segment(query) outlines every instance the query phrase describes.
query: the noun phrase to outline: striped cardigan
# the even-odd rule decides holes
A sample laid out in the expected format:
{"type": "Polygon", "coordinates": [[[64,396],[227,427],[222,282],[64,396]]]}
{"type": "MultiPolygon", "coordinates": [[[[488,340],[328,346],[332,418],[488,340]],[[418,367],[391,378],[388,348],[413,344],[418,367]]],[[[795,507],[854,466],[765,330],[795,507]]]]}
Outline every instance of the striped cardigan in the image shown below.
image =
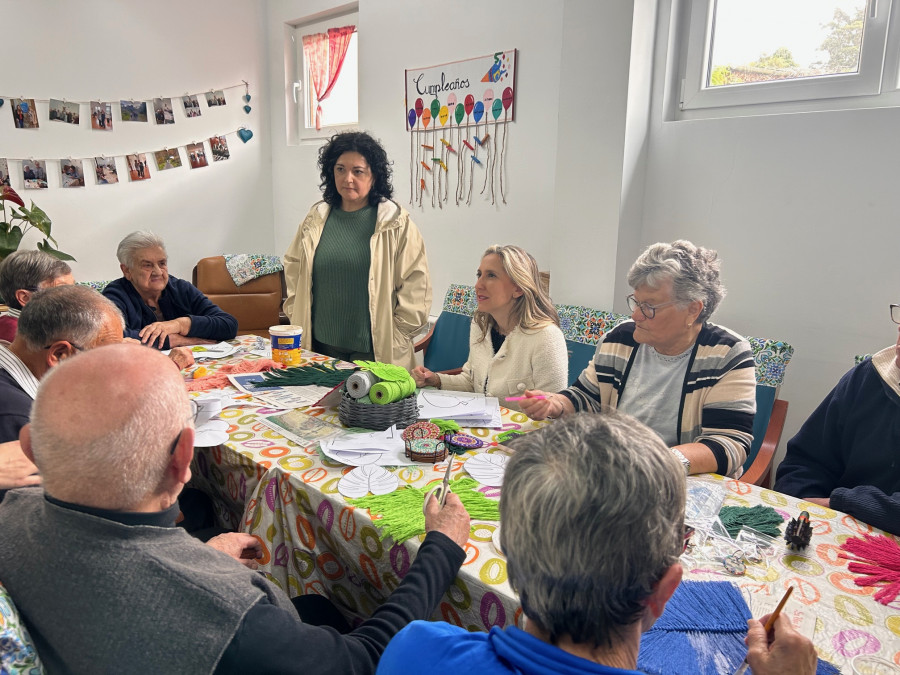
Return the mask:
{"type": "MultiPolygon", "coordinates": [[[[699,442],[709,447],[717,462],[717,474],[739,476],[753,438],[752,429],[755,412],[755,381],[754,360],[749,343],[744,338],[721,326],[705,322],[691,353],[679,407],[677,437],[681,444],[699,442]]],[[[594,357],[572,386],[560,392],[572,402],[576,411],[600,411],[605,405],[615,409],[626,384],[639,345],[634,339],[635,323],[629,320],[605,334],[598,343],[594,357]]]]}

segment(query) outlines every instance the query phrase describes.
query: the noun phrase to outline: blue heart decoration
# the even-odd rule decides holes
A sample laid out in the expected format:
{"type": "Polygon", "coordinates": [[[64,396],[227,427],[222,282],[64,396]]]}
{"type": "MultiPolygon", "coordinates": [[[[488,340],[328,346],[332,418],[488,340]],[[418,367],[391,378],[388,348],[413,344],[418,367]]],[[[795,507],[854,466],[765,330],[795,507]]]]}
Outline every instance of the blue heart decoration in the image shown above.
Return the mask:
{"type": "Polygon", "coordinates": [[[251,107],[249,105],[245,105],[244,107],[243,105],[243,109],[248,115],[251,111],[251,107]]]}
{"type": "Polygon", "coordinates": [[[4,103],[4,99],[0,98],[0,106],[1,108],[4,103]]]}
{"type": "Polygon", "coordinates": [[[248,93],[243,96],[243,100],[248,103],[250,102],[251,98],[251,97],[248,93]]]}
{"type": "Polygon", "coordinates": [[[243,142],[246,143],[253,137],[253,133],[250,129],[242,128],[237,131],[238,135],[243,142]]]}

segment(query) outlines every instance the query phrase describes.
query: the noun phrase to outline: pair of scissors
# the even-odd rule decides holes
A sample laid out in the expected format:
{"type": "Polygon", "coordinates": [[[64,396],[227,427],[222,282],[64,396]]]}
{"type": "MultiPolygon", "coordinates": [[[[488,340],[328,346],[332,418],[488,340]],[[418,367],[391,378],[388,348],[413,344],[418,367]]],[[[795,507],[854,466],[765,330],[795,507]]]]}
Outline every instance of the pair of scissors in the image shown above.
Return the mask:
{"type": "Polygon", "coordinates": [[[446,500],[447,496],[451,491],[449,487],[450,474],[452,470],[453,463],[452,458],[448,456],[448,465],[442,484],[437,487],[426,496],[425,502],[423,505],[423,512],[430,496],[433,494],[441,506],[443,506],[446,500]]]}

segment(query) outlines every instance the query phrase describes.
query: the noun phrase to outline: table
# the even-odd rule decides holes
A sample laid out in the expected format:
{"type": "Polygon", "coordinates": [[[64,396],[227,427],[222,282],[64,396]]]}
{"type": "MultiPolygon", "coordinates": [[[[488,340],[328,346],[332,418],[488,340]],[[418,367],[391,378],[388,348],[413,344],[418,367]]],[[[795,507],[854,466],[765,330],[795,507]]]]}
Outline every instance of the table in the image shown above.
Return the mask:
{"type": "MultiPolygon", "coordinates": [[[[323,459],[315,449],[301,448],[260,423],[255,411],[229,407],[221,416],[230,423],[228,442],[219,447],[197,449],[193,483],[216,498],[221,524],[256,535],[266,551],[260,565],[266,576],[292,596],[314,592],[329,596],[353,620],[368,617],[399,583],[414,558],[421,539],[413,539],[401,545],[381,541],[367,511],[348,505],[335,488],[340,477],[352,468],[323,459]]],[[[802,510],[809,511],[814,532],[810,548],[798,555],[787,550],[767,567],[749,565],[745,577],[735,577],[699,566],[685,569],[685,579],[732,581],[747,592],[779,598],[790,583],[796,587],[792,597],[817,615],[814,641],[821,657],[850,673],[850,659],[859,654],[872,654],[900,665],[900,600],[886,607],[871,599],[876,589],[856,586],[844,560],[838,557],[840,544],[848,538],[877,530],[845,514],[752,485],[709,474],[702,479],[722,485],[726,492],[725,504],[741,506],[769,505],[786,517],[794,517],[802,510]]],[[[521,608],[507,581],[506,560],[490,542],[497,522],[474,522],[462,569],[433,617],[474,630],[521,624],[521,608]]],[[[446,463],[395,468],[401,483],[420,487],[442,479],[446,463]]],[[[503,429],[533,430],[548,423],[529,420],[524,414],[503,409],[503,429]]],[[[501,430],[475,429],[469,431],[488,442],[501,430]]],[[[312,411],[327,421],[338,421],[334,409],[312,411]]],[[[476,451],[454,461],[453,477],[464,473],[461,462],[476,451]]],[[[328,358],[304,351],[304,360],[323,361],[328,358]]],[[[499,490],[482,489],[490,497],[499,497],[499,490]]],[[[486,452],[507,452],[503,447],[488,447],[486,452]]],[[[242,338],[241,345],[249,345],[255,338],[242,338]]]]}
{"type": "MultiPolygon", "coordinates": [[[[849,660],[858,655],[874,655],[900,666],[900,597],[888,606],[877,603],[872,597],[877,589],[855,585],[847,560],[839,557],[840,545],[850,537],[883,532],[846,514],[780,493],[708,473],[702,479],[721,484],[727,492],[724,505],[749,507],[761,504],[772,507],[788,521],[804,510],[809,513],[813,534],[810,546],[804,551],[794,553],[787,549],[768,565],[748,565],[745,577],[735,577],[698,566],[685,569],[685,579],[733,581],[748,594],[763,594],[778,600],[790,584],[794,586],[791,602],[796,603],[815,615],[815,632],[813,639],[820,657],[832,663],[846,673],[853,673],[849,660]]],[[[900,538],[888,534],[897,542],[900,538]]]]}
{"type": "MultiPolygon", "coordinates": [[[[192,484],[213,496],[221,525],[256,535],[265,550],[260,566],[267,577],[292,596],[315,592],[331,598],[352,621],[366,619],[400,582],[414,558],[423,536],[398,545],[389,540],[382,543],[368,511],[349,505],[335,487],[342,476],[353,468],[326,459],[314,448],[302,448],[260,423],[255,408],[226,408],[220,417],[229,422],[229,440],[221,446],[196,449],[192,484]]],[[[454,584],[445,595],[434,617],[475,630],[517,623],[521,614],[519,603],[507,581],[506,562],[491,541],[498,522],[473,522],[472,534],[465,548],[467,557],[454,584]]],[[[393,468],[402,485],[422,487],[442,480],[448,464],[442,463],[393,468]]],[[[512,429],[533,430],[549,423],[530,420],[524,413],[502,408],[503,429],[465,429],[490,444],[501,432],[512,429]]],[[[467,475],[462,468],[465,459],[477,453],[472,451],[453,459],[452,478],[467,475]]],[[[309,413],[339,425],[336,409],[314,409],[309,413]]],[[[304,362],[329,361],[329,357],[303,351],[304,362]]],[[[246,355],[204,365],[211,371],[238,358],[260,358],[246,355]]],[[[242,348],[249,348],[257,338],[246,335],[238,340],[242,348]]],[[[479,451],[507,453],[504,447],[490,446],[479,451]]],[[[481,488],[488,497],[499,498],[499,490],[481,488]]]]}

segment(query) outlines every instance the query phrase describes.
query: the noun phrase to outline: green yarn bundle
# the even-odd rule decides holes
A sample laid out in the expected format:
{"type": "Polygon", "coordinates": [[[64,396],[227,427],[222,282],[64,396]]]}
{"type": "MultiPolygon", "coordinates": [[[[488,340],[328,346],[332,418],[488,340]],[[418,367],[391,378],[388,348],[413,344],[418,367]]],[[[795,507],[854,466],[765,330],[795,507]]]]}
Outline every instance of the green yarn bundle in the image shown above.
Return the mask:
{"type": "Polygon", "coordinates": [[[373,361],[358,360],[353,363],[373,373],[380,381],[372,385],[368,395],[373,403],[384,405],[401,400],[414,393],[416,389],[415,381],[406,369],[400,366],[373,361]]]}
{"type": "Polygon", "coordinates": [[[445,420],[443,419],[435,418],[428,421],[438,426],[442,435],[457,433],[460,431],[460,426],[455,420],[445,420]]]}
{"type": "Polygon", "coordinates": [[[773,508],[762,505],[757,505],[753,507],[723,506],[719,512],[719,518],[731,537],[735,537],[744,525],[765,534],[780,538],[783,519],[773,508]]]}
{"type": "MultiPolygon", "coordinates": [[[[386,495],[370,495],[357,499],[347,500],[350,504],[368,509],[371,515],[380,515],[381,519],[374,519],[373,524],[378,528],[381,540],[390,537],[398,544],[425,532],[425,517],[423,511],[425,496],[437,485],[431,485],[424,488],[406,486],[386,495]]],[[[477,491],[480,483],[469,477],[461,477],[449,482],[451,491],[459,497],[472,520],[499,520],[499,505],[497,501],[488,499],[483,493],[477,491]]]]}

